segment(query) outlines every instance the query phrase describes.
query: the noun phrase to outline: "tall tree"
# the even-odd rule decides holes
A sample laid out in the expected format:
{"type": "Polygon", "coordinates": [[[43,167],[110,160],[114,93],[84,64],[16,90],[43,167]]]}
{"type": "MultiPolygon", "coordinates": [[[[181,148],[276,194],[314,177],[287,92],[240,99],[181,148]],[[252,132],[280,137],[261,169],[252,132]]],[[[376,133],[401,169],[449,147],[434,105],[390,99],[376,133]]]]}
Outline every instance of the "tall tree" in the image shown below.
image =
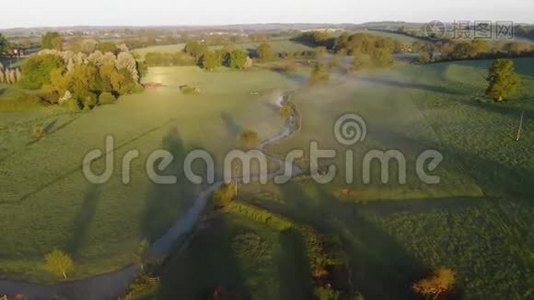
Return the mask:
{"type": "Polygon", "coordinates": [[[263,42],[257,47],[256,52],[257,55],[259,59],[266,61],[273,59],[274,55],[274,53],[272,49],[272,47],[269,43],[263,42]]]}
{"type": "Polygon", "coordinates": [[[41,43],[41,48],[44,49],[50,49],[61,50],[62,46],[62,42],[60,34],[57,32],[47,32],[42,36],[41,43]]]}
{"type": "Polygon", "coordinates": [[[73,267],[73,262],[70,256],[63,252],[59,250],[55,249],[50,253],[45,256],[45,266],[48,271],[59,276],[61,276],[65,279],[67,279],[67,273],[71,271],[73,267]]]}
{"type": "Polygon", "coordinates": [[[9,44],[7,39],[0,33],[0,56],[3,53],[8,51],[9,49],[9,44]]]}
{"type": "Polygon", "coordinates": [[[197,41],[193,40],[187,42],[184,48],[184,52],[185,52],[190,55],[196,59],[198,64],[201,57],[208,51],[208,47],[205,43],[201,43],[197,41]]]}
{"type": "Polygon", "coordinates": [[[239,69],[243,69],[247,67],[247,61],[248,57],[247,53],[242,50],[239,49],[235,49],[229,53],[228,64],[229,68],[239,69]]]}
{"type": "Polygon", "coordinates": [[[201,64],[202,68],[207,69],[205,70],[211,71],[220,66],[221,66],[221,57],[214,51],[208,51],[202,56],[201,60],[201,64]]]}
{"type": "Polygon", "coordinates": [[[52,54],[36,54],[38,55],[33,55],[24,60],[21,67],[22,71],[23,78],[22,83],[23,87],[31,89],[36,89],[41,88],[42,85],[50,83],[51,74],[53,70],[58,69],[63,69],[64,64],[60,57],[52,54]]]}
{"type": "Polygon", "coordinates": [[[520,80],[514,69],[513,61],[508,59],[497,59],[492,64],[489,69],[489,74],[487,78],[488,86],[486,90],[486,95],[492,97],[496,101],[502,101],[507,97],[514,94],[517,90],[520,83],[520,80]]]}

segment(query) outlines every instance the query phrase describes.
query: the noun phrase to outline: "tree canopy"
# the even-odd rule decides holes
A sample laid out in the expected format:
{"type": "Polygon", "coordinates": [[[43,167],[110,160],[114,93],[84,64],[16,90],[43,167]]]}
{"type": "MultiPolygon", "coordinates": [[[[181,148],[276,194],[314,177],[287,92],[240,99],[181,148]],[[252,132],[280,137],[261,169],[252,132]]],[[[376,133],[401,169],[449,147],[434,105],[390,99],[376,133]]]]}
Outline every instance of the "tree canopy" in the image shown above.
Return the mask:
{"type": "Polygon", "coordinates": [[[51,273],[56,275],[61,276],[65,279],[67,279],[67,273],[71,271],[73,267],[73,262],[70,256],[63,252],[59,250],[55,249],[50,253],[45,256],[45,266],[47,270],[51,273]]]}
{"type": "Polygon", "coordinates": [[[57,32],[47,32],[42,36],[41,43],[41,49],[50,49],[61,50],[62,46],[62,42],[60,34],[57,32]]]}
{"type": "Polygon", "coordinates": [[[9,49],[9,45],[8,41],[5,37],[5,36],[0,33],[0,54],[7,52],[9,49]]]}
{"type": "Polygon", "coordinates": [[[211,71],[218,67],[222,65],[222,57],[215,51],[209,51],[205,52],[201,59],[201,63],[202,68],[207,69],[205,70],[211,71]]]}
{"type": "Polygon", "coordinates": [[[208,50],[208,46],[205,43],[192,40],[187,42],[184,48],[184,52],[190,55],[195,58],[198,63],[200,59],[208,50]]]}
{"type": "Polygon", "coordinates": [[[52,71],[62,68],[65,66],[61,58],[55,55],[51,54],[45,54],[41,55],[33,55],[24,60],[21,66],[22,70],[23,77],[21,83],[24,88],[33,89],[37,89],[41,88],[44,84],[48,84],[50,83],[52,71]]]}
{"type": "Polygon", "coordinates": [[[247,67],[247,63],[248,57],[247,53],[242,50],[238,49],[233,49],[229,54],[228,61],[228,65],[230,68],[239,69],[244,69],[247,67]]]}
{"type": "Polygon", "coordinates": [[[266,61],[273,59],[274,55],[274,53],[272,49],[272,47],[269,43],[263,42],[257,47],[256,52],[257,55],[259,59],[266,61]]]}
{"type": "Polygon", "coordinates": [[[488,77],[487,76],[488,87],[486,90],[486,95],[491,97],[497,101],[502,101],[507,97],[512,95],[516,92],[520,82],[519,76],[515,73],[513,62],[508,59],[496,59],[490,67],[488,77]]]}

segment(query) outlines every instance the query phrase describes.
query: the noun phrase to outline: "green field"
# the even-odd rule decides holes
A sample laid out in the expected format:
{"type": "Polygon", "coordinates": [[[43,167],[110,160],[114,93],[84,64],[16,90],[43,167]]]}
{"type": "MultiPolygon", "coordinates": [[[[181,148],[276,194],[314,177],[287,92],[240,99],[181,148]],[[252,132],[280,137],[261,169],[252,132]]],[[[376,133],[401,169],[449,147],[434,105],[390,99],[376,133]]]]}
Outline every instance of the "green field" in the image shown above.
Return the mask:
{"type": "MultiPolygon", "coordinates": [[[[7,276],[43,282],[55,281],[42,268],[43,255],[58,246],[71,254],[75,262],[74,279],[117,269],[132,262],[132,254],[141,238],[157,239],[189,206],[202,187],[188,184],[181,173],[181,162],[188,149],[204,148],[210,151],[220,164],[225,152],[239,145],[239,135],[245,128],[257,131],[261,140],[276,135],[285,123],[273,103],[282,92],[294,91],[291,100],[302,117],[302,127],[296,134],[265,149],[272,155],[282,157],[293,148],[309,151],[310,142],[317,141],[321,149],[337,149],[337,159],[321,161],[320,166],[335,165],[340,175],[332,182],[321,186],[304,174],[283,185],[253,183],[239,186],[238,202],[253,206],[267,216],[263,221],[240,211],[207,211],[196,231],[164,264],[157,299],[206,298],[218,287],[249,299],[309,299],[316,284],[329,281],[346,296],[360,291],[366,299],[414,299],[410,284],[432,269],[442,265],[456,270],[458,279],[453,296],[469,299],[527,299],[534,294],[532,278],[534,210],[531,201],[534,191],[534,58],[514,59],[523,83],[519,94],[506,103],[495,103],[484,98],[486,71],[491,61],[452,62],[426,65],[406,65],[345,75],[334,72],[326,85],[306,86],[308,67],[302,66],[292,74],[255,68],[245,71],[205,72],[196,67],[152,67],[143,81],[164,85],[140,94],[121,97],[116,104],[101,106],[88,113],[72,113],[50,107],[0,113],[0,228],[0,272],[7,276]],[[314,258],[306,244],[306,233],[276,227],[276,220],[283,218],[295,228],[305,228],[338,241],[347,264],[345,271],[336,271],[327,279],[313,279],[310,267],[314,258]],[[346,112],[362,115],[367,125],[367,139],[350,147],[355,157],[354,184],[345,183],[344,153],[348,148],[337,142],[332,132],[336,119],[346,112]],[[396,183],[397,165],[393,165],[389,184],[380,184],[377,164],[371,165],[372,183],[362,183],[361,159],[371,149],[397,149],[405,155],[407,166],[407,184],[396,183]],[[81,174],[83,155],[94,148],[103,148],[106,135],[115,136],[115,171],[110,182],[99,186],[89,184],[81,174]],[[143,169],[149,151],[164,147],[178,158],[168,171],[181,177],[177,186],[152,185],[143,169]],[[423,184],[415,174],[415,159],[425,149],[438,150],[445,158],[433,174],[441,176],[439,185],[423,184]],[[121,184],[120,163],[125,152],[136,149],[140,151],[140,158],[133,161],[131,184],[121,184]],[[200,95],[181,95],[180,85],[198,87],[200,95]],[[34,125],[46,127],[46,135],[39,140],[31,136],[34,125]],[[525,115],[521,140],[515,140],[521,112],[525,115]]],[[[137,50],[139,54],[154,51],[179,51],[179,45],[137,50]]],[[[273,48],[294,49],[302,46],[288,41],[274,41],[273,48]]],[[[19,93],[14,87],[0,86],[5,97],[19,93]]],[[[308,156],[296,162],[307,173],[309,166],[308,156]]]]}
{"type": "MultiPolygon", "coordinates": [[[[276,39],[269,42],[274,52],[286,52],[291,53],[299,51],[309,51],[314,49],[310,47],[296,42],[285,39],[276,39]]],[[[169,53],[173,53],[183,51],[185,44],[182,44],[155,46],[132,50],[136,54],[143,58],[148,53],[152,52],[169,53]]],[[[261,42],[249,42],[245,43],[239,43],[234,45],[241,49],[250,53],[254,51],[258,46],[261,42]]],[[[223,46],[212,46],[215,49],[223,46]]]]}
{"type": "Polygon", "coordinates": [[[117,104],[100,107],[89,113],[72,114],[58,109],[49,109],[1,113],[0,117],[2,129],[0,133],[2,144],[0,164],[2,194],[0,215],[2,231],[0,238],[0,269],[2,273],[41,280],[52,280],[42,269],[43,255],[56,247],[65,249],[72,253],[77,265],[74,278],[112,270],[123,266],[132,260],[132,252],[143,237],[154,239],[163,233],[180,215],[200,189],[181,180],[178,187],[160,186],[151,183],[145,175],[144,166],[147,155],[154,149],[166,148],[178,157],[173,169],[181,168],[184,153],[189,149],[203,147],[219,158],[226,151],[239,145],[238,136],[244,128],[255,130],[263,138],[274,135],[284,122],[270,105],[277,90],[291,89],[293,84],[277,73],[266,71],[207,73],[194,68],[154,68],[146,79],[168,85],[157,90],[148,90],[141,94],[122,97],[117,104]],[[89,184],[82,175],[81,166],[85,153],[96,148],[103,149],[106,135],[115,137],[115,171],[111,180],[106,184],[99,186],[89,184]],[[128,185],[121,184],[120,163],[126,151],[137,149],[141,156],[132,163],[132,182],[128,185]],[[178,86],[183,84],[195,85],[203,91],[200,95],[181,95],[178,86]],[[38,125],[46,128],[47,133],[44,138],[37,140],[32,137],[32,127],[38,125]],[[250,95],[253,90],[260,94],[250,95]]]}
{"type": "MultiPolygon", "coordinates": [[[[348,185],[339,180],[327,185],[319,185],[304,175],[283,186],[251,184],[241,187],[239,200],[288,218],[296,223],[311,226],[320,232],[340,239],[352,271],[352,292],[360,291],[367,299],[415,299],[410,287],[412,283],[433,268],[446,266],[456,270],[458,279],[453,296],[468,299],[506,298],[525,299],[532,295],[532,257],[534,210],[530,200],[534,192],[529,182],[533,181],[534,121],[530,116],[525,119],[522,138],[516,143],[515,135],[522,110],[529,116],[533,111],[534,59],[516,59],[516,66],[523,79],[523,87],[518,96],[508,103],[492,103],[482,97],[485,87],[483,75],[491,61],[448,63],[420,66],[404,66],[391,69],[360,73],[346,77],[337,77],[325,86],[300,89],[292,98],[302,115],[302,129],[289,139],[271,147],[269,152],[281,156],[295,148],[305,149],[311,140],[319,141],[322,148],[332,147],[340,151],[346,150],[332,138],[332,125],[338,116],[346,112],[356,112],[366,119],[368,129],[366,141],[352,147],[356,154],[362,154],[371,149],[400,149],[406,156],[412,172],[406,185],[393,184],[383,185],[378,182],[378,173],[370,186],[359,183],[348,185]],[[445,157],[437,173],[441,178],[440,184],[435,186],[422,185],[413,174],[413,157],[425,149],[438,149],[445,157]],[[350,196],[342,195],[341,189],[351,189],[350,196]]],[[[225,249],[241,231],[222,233],[220,227],[208,225],[199,230],[189,246],[180,252],[163,274],[161,299],[184,296],[176,286],[186,287],[187,295],[207,295],[220,285],[245,297],[261,290],[253,284],[259,275],[273,287],[266,299],[306,299],[312,292],[311,286],[292,283],[296,290],[289,289],[278,281],[281,275],[274,273],[269,266],[258,266],[225,254],[220,256],[206,248],[225,249]],[[183,274],[196,269],[202,270],[191,279],[183,274]],[[228,273],[219,271],[228,265],[228,273]]],[[[246,223],[233,213],[213,218],[212,222],[236,222],[261,236],[271,226],[251,220],[246,223]]],[[[300,261],[285,267],[295,272],[310,272],[300,261]]],[[[264,239],[275,249],[281,246],[270,235],[264,239]]],[[[343,173],[343,161],[333,160],[343,173]]],[[[338,279],[336,283],[342,287],[345,279],[338,279]]],[[[280,269],[277,260],[272,261],[280,269]]]]}

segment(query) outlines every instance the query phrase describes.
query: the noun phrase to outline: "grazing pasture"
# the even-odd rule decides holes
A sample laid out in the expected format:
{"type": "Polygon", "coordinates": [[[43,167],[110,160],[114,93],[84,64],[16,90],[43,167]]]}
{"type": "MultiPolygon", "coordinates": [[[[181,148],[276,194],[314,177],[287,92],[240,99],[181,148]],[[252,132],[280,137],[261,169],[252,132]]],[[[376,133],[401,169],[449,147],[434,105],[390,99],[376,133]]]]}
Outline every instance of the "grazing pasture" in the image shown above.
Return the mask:
{"type": "MultiPolygon", "coordinates": [[[[49,282],[55,280],[44,274],[42,256],[57,247],[72,254],[75,265],[73,278],[114,270],[132,262],[134,250],[142,238],[157,239],[191,204],[191,199],[205,187],[186,183],[180,165],[188,149],[205,148],[220,162],[227,151],[238,146],[240,134],[245,130],[255,131],[261,140],[277,135],[285,124],[276,102],[281,94],[291,91],[290,103],[301,117],[300,131],[264,149],[272,156],[282,158],[292,149],[302,149],[308,154],[295,162],[304,172],[284,185],[239,184],[237,203],[256,207],[252,214],[237,210],[207,210],[200,225],[162,267],[159,295],[163,298],[205,298],[218,292],[256,298],[309,299],[317,285],[330,282],[347,296],[359,292],[368,299],[415,299],[410,285],[436,267],[445,266],[458,272],[453,296],[469,298],[528,298],[533,294],[531,276],[534,212],[532,205],[534,174],[534,58],[514,59],[522,84],[518,94],[505,103],[496,103],[484,97],[486,71],[491,61],[450,62],[425,65],[398,65],[391,68],[344,74],[332,70],[330,82],[312,86],[307,84],[309,68],[300,64],[293,73],[281,68],[206,72],[196,67],[152,67],[143,81],[149,86],[142,94],[121,97],[116,104],[98,107],[89,113],[70,113],[58,108],[37,108],[0,114],[0,184],[2,188],[0,226],[5,229],[0,236],[0,272],[25,279],[49,282]],[[83,155],[94,148],[104,149],[104,138],[111,133],[115,140],[115,170],[121,170],[120,160],[128,150],[139,149],[141,157],[133,161],[130,185],[122,184],[120,171],[115,171],[110,181],[102,185],[90,185],[80,173],[83,155]],[[314,263],[313,244],[275,226],[280,220],[333,240],[340,247],[328,249],[343,257],[345,267],[320,276],[309,268],[314,263]],[[362,159],[369,150],[400,150],[407,161],[406,185],[398,182],[399,164],[391,163],[388,184],[381,183],[378,163],[371,164],[371,183],[362,182],[362,159]],[[165,148],[179,158],[165,172],[180,177],[177,185],[163,186],[150,183],[143,169],[150,150],[165,148]],[[337,166],[338,176],[329,184],[318,184],[309,177],[309,146],[315,140],[321,149],[336,149],[338,157],[318,163],[323,171],[330,164],[337,166]],[[344,113],[356,113],[366,121],[366,139],[348,147],[339,143],[334,134],[334,123],[344,113]],[[443,160],[432,174],[440,177],[439,185],[422,182],[414,169],[419,153],[430,148],[443,154],[443,160]],[[345,182],[347,149],[354,152],[354,183],[345,182]],[[521,139],[515,141],[521,113],[525,115],[521,139]],[[45,129],[42,137],[31,135],[35,125],[45,129]],[[195,93],[183,94],[180,86],[195,87],[195,93]]],[[[287,41],[276,41],[281,48],[295,46],[287,41]]],[[[97,162],[94,169],[103,169],[103,160],[97,162]]],[[[9,96],[17,92],[1,86],[9,96]]]]}
{"type": "MultiPolygon", "coordinates": [[[[44,255],[57,247],[72,254],[75,264],[73,278],[114,270],[132,262],[134,249],[142,238],[153,240],[162,234],[182,213],[201,187],[190,184],[183,177],[182,165],[185,153],[190,149],[205,148],[218,160],[225,152],[239,145],[239,135],[244,128],[256,131],[260,138],[270,137],[280,130],[283,120],[273,106],[278,91],[292,88],[294,84],[282,75],[268,71],[206,73],[196,68],[153,68],[145,81],[161,83],[165,86],[138,94],[121,97],[116,104],[102,106],[89,113],[70,113],[58,107],[14,112],[0,112],[1,127],[0,176],[1,195],[0,227],[4,228],[0,237],[0,272],[41,281],[53,280],[42,269],[44,255]],[[104,185],[91,185],[83,176],[81,168],[84,155],[92,149],[104,149],[105,138],[111,134],[114,139],[115,170],[111,179],[104,185]],[[162,186],[149,182],[145,170],[146,157],[155,149],[166,149],[175,155],[176,161],[165,171],[178,174],[179,180],[177,186],[162,186]],[[132,162],[130,184],[125,185],[121,183],[122,157],[130,150],[138,150],[141,156],[132,162]],[[201,89],[200,95],[182,95],[178,86],[189,83],[201,89]],[[45,132],[43,137],[35,138],[32,134],[33,126],[41,126],[45,132]]],[[[96,173],[104,167],[101,159],[94,166],[96,173]]]]}

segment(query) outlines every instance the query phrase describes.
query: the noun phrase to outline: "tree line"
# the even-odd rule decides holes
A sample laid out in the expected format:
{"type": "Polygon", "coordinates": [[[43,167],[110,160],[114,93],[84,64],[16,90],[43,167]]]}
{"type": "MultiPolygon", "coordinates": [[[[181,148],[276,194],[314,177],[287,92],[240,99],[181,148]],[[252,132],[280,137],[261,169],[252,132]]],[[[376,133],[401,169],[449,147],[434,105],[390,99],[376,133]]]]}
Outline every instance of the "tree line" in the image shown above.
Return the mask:
{"type": "Polygon", "coordinates": [[[32,55],[23,61],[21,68],[20,86],[27,89],[40,90],[38,96],[41,101],[50,104],[64,104],[74,109],[90,109],[104,102],[109,102],[111,97],[116,98],[123,94],[127,94],[141,91],[143,87],[139,82],[140,78],[139,67],[135,59],[126,47],[122,47],[120,52],[116,55],[110,52],[103,53],[97,50],[89,54],[81,52],[63,51],[46,49],[32,55]]]}
{"type": "Polygon", "coordinates": [[[412,46],[414,52],[419,53],[419,61],[425,63],[455,60],[478,59],[506,58],[528,56],[534,55],[534,46],[527,42],[515,41],[504,43],[493,44],[486,40],[478,39],[472,40],[452,40],[436,43],[432,42],[418,41],[414,42],[412,46]]]}

